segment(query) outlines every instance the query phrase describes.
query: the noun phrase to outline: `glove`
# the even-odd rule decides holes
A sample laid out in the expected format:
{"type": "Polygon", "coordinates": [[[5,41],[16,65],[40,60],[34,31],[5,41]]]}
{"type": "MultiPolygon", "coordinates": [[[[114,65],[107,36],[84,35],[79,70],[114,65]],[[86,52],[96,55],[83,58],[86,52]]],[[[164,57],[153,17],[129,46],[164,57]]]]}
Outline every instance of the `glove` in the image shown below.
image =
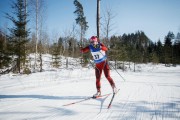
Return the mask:
{"type": "Polygon", "coordinates": [[[79,42],[78,44],[79,48],[82,48],[82,46],[79,42]]]}

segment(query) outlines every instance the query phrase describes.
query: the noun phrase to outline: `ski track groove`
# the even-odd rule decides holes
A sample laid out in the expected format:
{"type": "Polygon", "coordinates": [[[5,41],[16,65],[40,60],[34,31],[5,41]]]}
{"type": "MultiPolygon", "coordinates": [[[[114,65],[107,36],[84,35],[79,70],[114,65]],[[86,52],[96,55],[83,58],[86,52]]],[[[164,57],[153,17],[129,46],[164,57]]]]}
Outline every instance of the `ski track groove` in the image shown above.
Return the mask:
{"type": "MultiPolygon", "coordinates": [[[[156,96],[152,98],[154,98],[153,102],[154,104],[153,103],[154,107],[154,110],[155,114],[154,112],[156,120],[158,119],[158,112],[157,114],[158,106],[158,99],[157,95],[158,97],[157,92],[158,92],[157,89],[157,84],[155,84],[152,91],[154,92],[150,94],[155,95],[156,96]],[[154,93],[155,94],[153,94],[153,93],[154,93]]],[[[159,97],[161,97],[160,95],[159,97]]]]}
{"type": "MultiPolygon", "coordinates": [[[[150,103],[149,107],[152,107],[152,111],[155,107],[154,104],[154,100],[152,100],[150,99],[153,99],[153,95],[152,97],[154,90],[154,85],[151,84],[153,83],[149,83],[150,88],[151,87],[149,91],[150,91],[148,99],[152,101],[150,101],[149,105],[150,103]]],[[[150,120],[153,120],[154,116],[155,115],[151,115],[150,118],[150,120]]]]}
{"type": "MultiPolygon", "coordinates": [[[[124,103],[121,109],[123,110],[128,103],[127,101],[126,103],[124,103]]],[[[120,113],[118,118],[122,118],[124,114],[122,114],[120,113]]],[[[131,92],[128,96],[128,101],[130,97],[131,93],[132,94],[131,92]]],[[[124,112],[125,112],[125,111],[124,110],[124,112]]]]}
{"type": "MultiPolygon", "coordinates": [[[[143,117],[144,116],[144,113],[143,112],[139,112],[136,107],[136,110],[132,111],[134,113],[131,116],[133,119],[142,119],[142,118],[145,118],[143,117]],[[140,115],[141,117],[140,118],[137,118],[138,117],[137,114],[142,114],[140,115]],[[135,111],[135,113],[134,112],[135,111]],[[137,113],[135,114],[135,113],[137,113]]],[[[146,91],[141,91],[142,86],[144,86],[144,85],[140,84],[139,88],[138,88],[138,91],[136,91],[137,94],[135,96],[139,97],[138,96],[141,96],[141,94],[145,92],[147,93],[146,91]]],[[[133,105],[135,105],[135,103],[132,103],[133,105]]],[[[145,86],[148,85],[145,83],[145,86]]],[[[138,98],[136,100],[139,101],[137,100],[138,98]]],[[[144,83],[143,83],[144,84],[144,83]]],[[[147,89],[146,89],[147,90],[147,89]]]]}
{"type": "MultiPolygon", "coordinates": [[[[125,100],[128,102],[123,103],[123,105],[121,109],[122,110],[124,111],[118,115],[118,119],[121,120],[127,120],[125,119],[128,112],[129,110],[130,112],[131,107],[132,109],[133,103],[130,99],[136,97],[134,96],[138,96],[140,90],[140,86],[139,88],[135,88],[137,89],[129,92],[131,93],[129,94],[127,99],[125,100]],[[123,109],[126,108],[125,110],[123,109]]],[[[111,117],[110,115],[109,117],[111,117]]]]}
{"type": "MultiPolygon", "coordinates": [[[[23,100],[23,102],[14,104],[15,105],[6,106],[2,106],[6,108],[1,108],[0,111],[15,111],[13,110],[19,107],[17,106],[20,106],[28,104],[32,104],[32,105],[38,102],[42,102],[38,99],[36,98],[28,98],[28,100],[23,100]]],[[[39,88],[35,91],[38,93],[41,91],[47,91],[48,89],[52,89],[52,87],[55,88],[55,87],[59,87],[58,84],[57,85],[53,85],[49,87],[43,87],[39,89],[39,88]]],[[[28,115],[28,117],[32,116],[32,118],[37,117],[39,117],[39,113],[38,115],[36,115],[33,113],[26,113],[22,115],[21,116],[21,117],[26,118],[28,115]]],[[[19,92],[17,92],[12,93],[16,95],[20,95],[25,92],[22,92],[22,93],[18,91],[19,92]]],[[[34,89],[30,89],[30,90],[28,88],[28,92],[29,91],[34,91],[34,89]]],[[[51,81],[46,82],[48,81],[45,81],[45,84],[47,84],[51,81]]],[[[14,85],[9,88],[15,87],[14,85]]],[[[30,118],[28,119],[23,119],[26,120],[30,120],[30,118]]],[[[50,95],[53,96],[53,94],[50,95]]],[[[28,83],[30,82],[25,82],[28,83]]],[[[57,114],[56,112],[55,114],[57,114]]],[[[47,118],[49,118],[48,116],[47,118]]]]}
{"type": "MultiPolygon", "coordinates": [[[[110,118],[114,112],[115,112],[117,111],[113,110],[113,106],[112,104],[112,107],[109,109],[107,109],[109,103],[111,99],[112,95],[109,97],[108,97],[107,101],[104,106],[103,106],[101,111],[94,117],[94,120],[106,120],[110,119],[110,118]]],[[[115,99],[113,102],[113,104],[114,104],[118,104],[116,103],[116,97],[117,99],[119,94],[117,94],[114,99],[115,99]]],[[[116,112],[115,114],[117,114],[116,112]]]]}

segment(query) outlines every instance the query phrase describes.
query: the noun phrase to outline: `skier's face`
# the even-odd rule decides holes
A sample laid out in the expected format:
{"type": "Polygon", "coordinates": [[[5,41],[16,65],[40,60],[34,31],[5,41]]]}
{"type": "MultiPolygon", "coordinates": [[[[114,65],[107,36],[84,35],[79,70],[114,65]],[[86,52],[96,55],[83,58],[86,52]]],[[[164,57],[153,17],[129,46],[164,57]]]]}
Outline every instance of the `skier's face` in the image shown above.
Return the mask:
{"type": "Polygon", "coordinates": [[[95,48],[99,48],[99,46],[98,41],[91,41],[91,45],[95,48]]]}
{"type": "Polygon", "coordinates": [[[91,41],[91,44],[94,46],[98,44],[98,42],[96,41],[91,41]]]}

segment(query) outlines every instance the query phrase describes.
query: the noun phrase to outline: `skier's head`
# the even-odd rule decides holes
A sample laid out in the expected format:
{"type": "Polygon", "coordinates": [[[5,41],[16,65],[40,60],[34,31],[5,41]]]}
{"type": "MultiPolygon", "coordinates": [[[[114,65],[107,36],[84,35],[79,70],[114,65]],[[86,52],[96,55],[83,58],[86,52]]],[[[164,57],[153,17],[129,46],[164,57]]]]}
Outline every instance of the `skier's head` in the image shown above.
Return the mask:
{"type": "Polygon", "coordinates": [[[97,36],[93,36],[90,38],[90,42],[95,48],[98,44],[98,40],[97,36]]]}
{"type": "Polygon", "coordinates": [[[90,38],[90,42],[98,42],[98,40],[97,36],[93,36],[90,38]]]}

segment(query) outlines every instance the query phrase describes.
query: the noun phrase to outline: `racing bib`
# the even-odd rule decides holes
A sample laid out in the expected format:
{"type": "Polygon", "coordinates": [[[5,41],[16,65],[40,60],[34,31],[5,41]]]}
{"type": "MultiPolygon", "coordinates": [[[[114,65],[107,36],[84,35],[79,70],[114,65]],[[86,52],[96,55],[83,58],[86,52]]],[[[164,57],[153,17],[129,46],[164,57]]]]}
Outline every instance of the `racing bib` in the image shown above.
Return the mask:
{"type": "Polygon", "coordinates": [[[99,48],[94,48],[94,47],[90,45],[90,50],[93,57],[95,63],[99,63],[105,60],[106,60],[107,57],[106,56],[105,51],[104,51],[99,48]]]}

